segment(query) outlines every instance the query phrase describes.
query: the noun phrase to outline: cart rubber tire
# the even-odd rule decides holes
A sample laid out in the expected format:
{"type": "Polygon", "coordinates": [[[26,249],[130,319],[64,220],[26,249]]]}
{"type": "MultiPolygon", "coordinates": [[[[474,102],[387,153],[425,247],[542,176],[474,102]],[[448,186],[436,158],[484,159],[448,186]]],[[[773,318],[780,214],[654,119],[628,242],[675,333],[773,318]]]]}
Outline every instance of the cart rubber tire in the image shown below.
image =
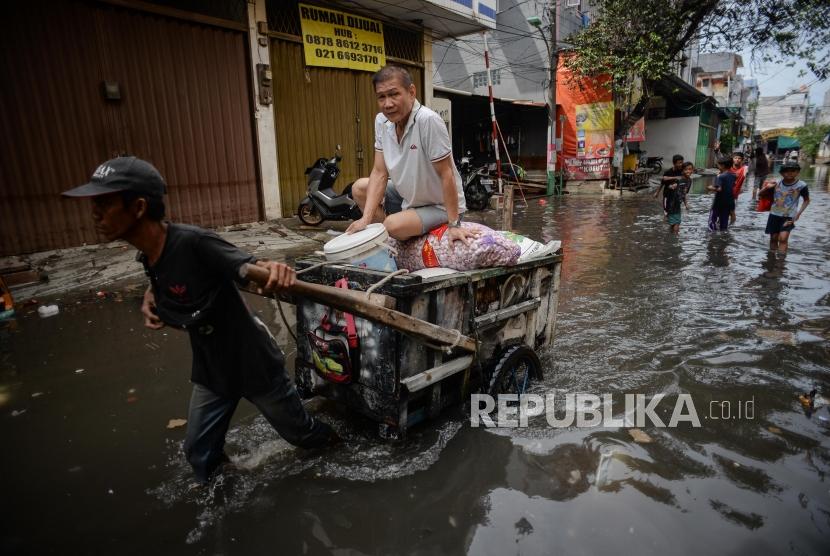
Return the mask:
{"type": "Polygon", "coordinates": [[[492,369],[488,391],[491,396],[508,393],[513,394],[525,394],[532,380],[541,381],[543,374],[540,360],[537,355],[531,348],[524,344],[520,344],[509,347],[503,351],[492,369]]]}
{"type": "Polygon", "coordinates": [[[322,223],[324,219],[314,205],[310,203],[301,204],[298,209],[298,217],[302,223],[311,226],[316,226],[322,223]]]}

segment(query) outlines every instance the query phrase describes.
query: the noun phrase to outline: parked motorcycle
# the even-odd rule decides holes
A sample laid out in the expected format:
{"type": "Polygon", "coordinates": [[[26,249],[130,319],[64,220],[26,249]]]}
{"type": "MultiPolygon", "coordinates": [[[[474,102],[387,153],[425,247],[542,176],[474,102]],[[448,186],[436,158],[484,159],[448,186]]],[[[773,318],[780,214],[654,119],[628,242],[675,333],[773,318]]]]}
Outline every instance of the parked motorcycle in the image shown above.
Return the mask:
{"type": "Polygon", "coordinates": [[[461,176],[466,205],[469,210],[482,210],[488,207],[490,198],[493,194],[493,189],[494,181],[490,175],[489,168],[487,164],[475,168],[472,163],[472,159],[469,150],[466,156],[463,156],[457,163],[457,167],[461,176]]]}
{"type": "Polygon", "coordinates": [[[346,187],[342,194],[338,194],[333,190],[333,186],[340,172],[339,163],[341,159],[340,152],[340,145],[337,145],[336,153],[331,159],[319,158],[314,165],[306,169],[305,173],[308,177],[307,184],[307,196],[300,202],[297,213],[300,220],[305,224],[311,226],[316,226],[326,220],[356,220],[362,217],[361,210],[351,195],[352,183],[346,187]]]}
{"type": "Polygon", "coordinates": [[[663,158],[662,156],[650,157],[646,156],[646,152],[642,152],[639,161],[639,166],[641,167],[650,169],[654,173],[658,173],[662,172],[663,168],[662,162],[663,158]]]}

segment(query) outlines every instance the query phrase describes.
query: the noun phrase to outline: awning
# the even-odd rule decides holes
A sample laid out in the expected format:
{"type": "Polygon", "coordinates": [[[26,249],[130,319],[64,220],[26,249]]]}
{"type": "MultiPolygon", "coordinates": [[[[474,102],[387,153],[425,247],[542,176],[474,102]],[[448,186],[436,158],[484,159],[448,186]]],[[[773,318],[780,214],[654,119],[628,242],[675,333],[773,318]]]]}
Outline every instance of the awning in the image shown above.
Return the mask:
{"type": "MultiPolygon", "coordinates": [[[[489,100],[489,96],[476,94],[466,91],[440,86],[433,86],[433,92],[469,97],[473,97],[486,100],[489,100]]],[[[530,106],[543,108],[547,107],[547,103],[523,99],[516,99],[501,97],[494,97],[494,101],[526,106],[530,106]]]]}
{"type": "Polygon", "coordinates": [[[393,2],[389,0],[337,0],[337,4],[355,11],[355,8],[362,8],[367,14],[381,14],[394,20],[405,21],[431,30],[434,38],[456,37],[496,29],[496,1],[486,0],[409,0],[398,0],[393,2]]]}
{"type": "Polygon", "coordinates": [[[796,138],[785,136],[779,136],[777,139],[777,149],[793,149],[795,148],[800,149],[800,142],[796,138]]]}

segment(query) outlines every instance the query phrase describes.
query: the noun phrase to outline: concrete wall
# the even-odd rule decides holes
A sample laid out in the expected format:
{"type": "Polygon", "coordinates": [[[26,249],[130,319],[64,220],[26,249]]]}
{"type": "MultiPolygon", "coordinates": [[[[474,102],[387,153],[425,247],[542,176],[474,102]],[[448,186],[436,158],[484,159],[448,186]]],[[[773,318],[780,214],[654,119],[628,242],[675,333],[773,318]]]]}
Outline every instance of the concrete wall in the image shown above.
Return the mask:
{"type": "Polygon", "coordinates": [[[694,162],[696,154],[698,133],[699,133],[699,117],[683,117],[646,121],[646,141],[640,143],[641,149],[645,150],[649,156],[663,156],[663,166],[667,169],[671,164],[671,157],[676,154],[681,154],[685,160],[694,162]]]}

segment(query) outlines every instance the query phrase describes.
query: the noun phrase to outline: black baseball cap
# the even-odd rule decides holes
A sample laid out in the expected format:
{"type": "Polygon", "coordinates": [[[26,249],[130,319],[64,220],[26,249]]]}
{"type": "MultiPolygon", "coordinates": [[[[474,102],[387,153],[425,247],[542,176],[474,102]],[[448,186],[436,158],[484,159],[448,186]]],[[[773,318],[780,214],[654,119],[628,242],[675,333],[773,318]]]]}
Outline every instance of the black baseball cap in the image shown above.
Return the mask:
{"type": "Polygon", "coordinates": [[[780,168],[779,172],[782,172],[788,170],[793,170],[800,171],[801,169],[800,165],[797,162],[793,161],[786,161],[780,168]]]}
{"type": "Polygon", "coordinates": [[[63,192],[62,195],[72,197],[89,197],[119,192],[129,191],[161,199],[166,191],[166,185],[161,175],[153,165],[132,155],[131,157],[118,157],[101,164],[92,175],[90,182],[63,192]]]}

